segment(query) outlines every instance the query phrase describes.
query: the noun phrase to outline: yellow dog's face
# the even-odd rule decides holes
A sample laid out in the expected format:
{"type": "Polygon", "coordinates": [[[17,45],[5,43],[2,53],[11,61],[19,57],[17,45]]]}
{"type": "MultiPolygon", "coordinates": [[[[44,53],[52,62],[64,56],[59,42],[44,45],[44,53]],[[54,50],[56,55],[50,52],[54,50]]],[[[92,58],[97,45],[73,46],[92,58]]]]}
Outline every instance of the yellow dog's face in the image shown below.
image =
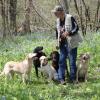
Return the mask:
{"type": "Polygon", "coordinates": [[[88,53],[81,54],[80,58],[83,62],[87,62],[90,58],[90,53],[86,52],[88,53]]]}
{"type": "Polygon", "coordinates": [[[27,56],[28,59],[32,59],[38,54],[34,53],[29,53],[27,56]]]}
{"type": "Polygon", "coordinates": [[[41,56],[40,59],[41,65],[43,66],[47,65],[48,61],[47,57],[45,56],[41,56]]]}

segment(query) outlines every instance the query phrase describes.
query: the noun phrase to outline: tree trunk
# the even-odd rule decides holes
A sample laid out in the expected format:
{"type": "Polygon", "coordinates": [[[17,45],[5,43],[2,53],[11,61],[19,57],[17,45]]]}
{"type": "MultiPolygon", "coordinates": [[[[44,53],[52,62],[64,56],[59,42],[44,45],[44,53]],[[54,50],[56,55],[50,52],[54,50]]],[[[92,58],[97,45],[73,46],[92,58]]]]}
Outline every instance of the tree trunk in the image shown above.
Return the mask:
{"type": "Polygon", "coordinates": [[[87,31],[87,23],[89,23],[90,30],[92,30],[91,23],[90,25],[91,21],[90,14],[90,10],[89,6],[87,6],[84,0],[82,0],[85,10],[85,24],[86,22],[85,27],[85,31],[87,31]]]}
{"type": "Polygon", "coordinates": [[[10,0],[9,12],[10,16],[10,27],[11,33],[17,34],[16,33],[16,12],[17,4],[17,0],[10,0]]]}
{"type": "Polygon", "coordinates": [[[32,2],[32,0],[25,0],[25,15],[24,16],[25,18],[21,26],[17,31],[18,32],[26,34],[27,33],[31,33],[30,22],[30,14],[32,2]]]}
{"type": "Polygon", "coordinates": [[[99,23],[100,25],[99,19],[100,21],[99,17],[100,18],[99,12],[100,6],[100,0],[98,0],[97,5],[97,7],[95,15],[94,26],[96,31],[98,30],[98,26],[99,28],[100,26],[99,23]]]}
{"type": "Polygon", "coordinates": [[[85,29],[84,31],[85,28],[83,23],[82,10],[82,4],[81,0],[80,1],[80,8],[79,10],[77,2],[78,1],[74,0],[75,8],[78,14],[80,20],[80,24],[81,30],[83,35],[85,35],[85,29]]]}
{"type": "Polygon", "coordinates": [[[5,0],[0,0],[1,7],[1,11],[2,21],[3,35],[3,38],[6,37],[6,23],[5,10],[5,0]]]}
{"type": "Polygon", "coordinates": [[[30,7],[27,7],[25,15],[25,19],[23,25],[23,29],[24,33],[30,33],[31,32],[30,25],[30,7]]]}

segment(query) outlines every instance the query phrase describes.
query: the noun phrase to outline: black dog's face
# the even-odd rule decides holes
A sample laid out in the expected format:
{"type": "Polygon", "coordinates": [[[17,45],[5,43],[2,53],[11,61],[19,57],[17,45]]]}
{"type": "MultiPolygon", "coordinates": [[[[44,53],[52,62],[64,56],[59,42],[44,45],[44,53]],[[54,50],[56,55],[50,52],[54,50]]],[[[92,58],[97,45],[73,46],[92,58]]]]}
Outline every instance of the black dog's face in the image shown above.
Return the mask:
{"type": "Polygon", "coordinates": [[[41,53],[43,49],[43,46],[39,46],[37,47],[32,51],[35,53],[41,53]]]}
{"type": "Polygon", "coordinates": [[[36,67],[40,67],[40,62],[39,58],[42,56],[46,56],[46,54],[41,50],[43,50],[43,46],[39,46],[37,47],[33,50],[34,51],[32,52],[37,54],[33,61],[34,66],[36,67]]]}

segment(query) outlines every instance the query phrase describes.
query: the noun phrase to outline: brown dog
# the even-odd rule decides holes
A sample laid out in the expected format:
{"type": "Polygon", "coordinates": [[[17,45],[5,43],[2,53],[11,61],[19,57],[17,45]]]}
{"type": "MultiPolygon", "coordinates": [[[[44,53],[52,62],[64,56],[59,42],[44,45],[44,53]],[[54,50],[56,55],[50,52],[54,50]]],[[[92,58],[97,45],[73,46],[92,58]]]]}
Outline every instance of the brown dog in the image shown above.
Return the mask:
{"type": "Polygon", "coordinates": [[[87,77],[88,69],[88,65],[90,58],[90,54],[88,53],[83,53],[85,54],[81,54],[79,58],[79,60],[77,66],[76,80],[76,82],[79,82],[79,78],[84,78],[84,81],[87,81],[87,77]]]}
{"type": "MultiPolygon", "coordinates": [[[[52,66],[53,68],[54,66],[54,68],[58,74],[59,65],[59,61],[60,55],[58,51],[52,51],[50,55],[50,58],[47,59],[51,60],[52,66]]],[[[68,66],[66,66],[67,77],[69,78],[69,75],[68,66]]]]}
{"type": "Polygon", "coordinates": [[[33,59],[36,55],[36,53],[29,53],[25,60],[21,61],[22,62],[17,62],[11,61],[6,63],[3,70],[0,75],[0,76],[4,75],[10,78],[12,78],[13,74],[16,73],[21,74],[22,78],[22,81],[25,82],[27,77],[30,78],[30,74],[32,66],[33,60],[33,59]]]}
{"type": "Polygon", "coordinates": [[[59,52],[57,51],[52,51],[50,55],[50,58],[47,59],[51,60],[52,66],[53,68],[54,66],[54,68],[58,74],[59,64],[59,52]]]}

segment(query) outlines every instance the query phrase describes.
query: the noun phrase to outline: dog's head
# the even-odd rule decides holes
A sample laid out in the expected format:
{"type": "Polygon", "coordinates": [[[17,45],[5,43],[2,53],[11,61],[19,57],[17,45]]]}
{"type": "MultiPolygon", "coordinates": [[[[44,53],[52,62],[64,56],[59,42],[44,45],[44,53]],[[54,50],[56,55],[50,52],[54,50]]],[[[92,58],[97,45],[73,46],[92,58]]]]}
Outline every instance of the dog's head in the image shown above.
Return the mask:
{"type": "Polygon", "coordinates": [[[58,62],[59,60],[59,52],[57,51],[53,51],[52,53],[51,51],[50,58],[49,59],[53,61],[51,62],[58,62]]]}
{"type": "Polygon", "coordinates": [[[34,58],[34,56],[35,58],[37,54],[35,53],[29,53],[26,58],[29,60],[33,60],[34,58]]]}
{"type": "Polygon", "coordinates": [[[42,66],[46,66],[48,63],[48,58],[45,56],[41,56],[40,58],[40,62],[42,66]]]}
{"type": "Polygon", "coordinates": [[[32,51],[35,53],[41,53],[43,49],[43,46],[38,46],[32,51]]]}
{"type": "Polygon", "coordinates": [[[80,56],[80,60],[85,63],[89,61],[90,57],[90,53],[86,52],[88,53],[81,54],[80,56]]]}

